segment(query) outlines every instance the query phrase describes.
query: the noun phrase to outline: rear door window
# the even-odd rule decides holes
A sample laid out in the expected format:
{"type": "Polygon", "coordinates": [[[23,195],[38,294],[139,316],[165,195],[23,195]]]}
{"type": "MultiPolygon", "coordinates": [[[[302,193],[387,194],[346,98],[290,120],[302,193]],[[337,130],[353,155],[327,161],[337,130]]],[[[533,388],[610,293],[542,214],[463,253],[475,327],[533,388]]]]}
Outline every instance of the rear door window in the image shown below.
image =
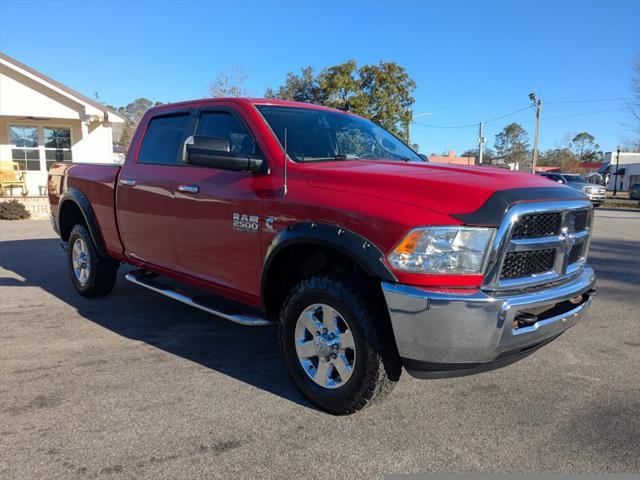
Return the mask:
{"type": "Polygon", "coordinates": [[[150,164],[177,165],[181,154],[182,146],[187,136],[187,130],[191,123],[192,117],[190,113],[185,112],[183,113],[173,114],[154,117],[150,122],[147,129],[140,148],[137,159],[137,163],[150,164]]]}

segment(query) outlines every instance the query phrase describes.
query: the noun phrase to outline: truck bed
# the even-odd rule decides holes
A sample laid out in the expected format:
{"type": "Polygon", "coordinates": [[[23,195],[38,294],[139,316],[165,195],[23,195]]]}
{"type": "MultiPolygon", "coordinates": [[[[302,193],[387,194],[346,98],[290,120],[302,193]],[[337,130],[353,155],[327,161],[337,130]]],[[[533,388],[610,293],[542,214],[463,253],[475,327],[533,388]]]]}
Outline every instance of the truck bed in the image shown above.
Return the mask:
{"type": "Polygon", "coordinates": [[[58,207],[61,197],[71,189],[75,189],[83,193],[87,198],[93,210],[107,250],[115,258],[123,258],[123,249],[118,232],[115,215],[115,190],[121,166],[116,164],[78,163],[62,162],[53,164],[49,170],[48,185],[48,192],[51,208],[51,213],[55,220],[58,215],[58,207]]]}

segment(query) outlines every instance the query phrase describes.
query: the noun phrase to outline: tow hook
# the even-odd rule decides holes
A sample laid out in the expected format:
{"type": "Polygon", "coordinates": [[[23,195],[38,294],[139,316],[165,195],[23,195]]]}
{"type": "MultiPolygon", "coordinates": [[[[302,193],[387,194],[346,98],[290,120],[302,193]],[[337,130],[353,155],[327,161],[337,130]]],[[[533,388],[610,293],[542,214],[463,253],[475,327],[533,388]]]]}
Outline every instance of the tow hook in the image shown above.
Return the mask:
{"type": "Polygon", "coordinates": [[[535,324],[538,320],[538,316],[528,312],[520,312],[515,316],[513,323],[513,328],[518,328],[523,326],[527,326],[535,324]]]}
{"type": "Polygon", "coordinates": [[[570,302],[575,305],[579,304],[582,302],[583,298],[583,294],[579,294],[569,299],[569,303],[570,302]]]}

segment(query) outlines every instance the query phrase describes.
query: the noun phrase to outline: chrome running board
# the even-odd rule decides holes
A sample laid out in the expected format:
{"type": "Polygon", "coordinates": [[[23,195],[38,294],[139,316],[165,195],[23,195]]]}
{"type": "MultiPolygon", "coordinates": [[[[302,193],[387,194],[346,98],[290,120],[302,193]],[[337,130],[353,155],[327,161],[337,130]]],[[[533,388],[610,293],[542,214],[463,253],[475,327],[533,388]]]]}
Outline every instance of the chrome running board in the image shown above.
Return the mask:
{"type": "Polygon", "coordinates": [[[134,271],[125,275],[125,278],[129,281],[170,298],[230,321],[241,325],[250,326],[263,326],[270,325],[274,323],[264,318],[250,314],[225,312],[215,306],[206,304],[203,300],[185,293],[178,292],[157,282],[149,275],[145,272],[141,271],[134,271]]]}

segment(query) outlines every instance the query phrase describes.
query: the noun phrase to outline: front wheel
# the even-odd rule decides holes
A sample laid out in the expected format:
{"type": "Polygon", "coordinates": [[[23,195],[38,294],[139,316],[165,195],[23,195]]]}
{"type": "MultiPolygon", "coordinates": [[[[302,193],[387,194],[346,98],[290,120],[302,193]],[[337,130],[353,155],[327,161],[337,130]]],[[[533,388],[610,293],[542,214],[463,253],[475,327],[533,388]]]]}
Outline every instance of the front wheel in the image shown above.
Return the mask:
{"type": "Polygon", "coordinates": [[[71,231],[68,243],[68,262],[70,275],[73,285],[80,294],[87,297],[97,297],[104,296],[111,292],[115,284],[119,263],[111,258],[101,258],[94,244],[93,239],[84,225],[75,225],[71,231]]]}
{"type": "Polygon", "coordinates": [[[389,344],[389,339],[385,338],[384,318],[379,317],[349,280],[323,276],[316,276],[302,281],[292,289],[283,307],[280,320],[280,342],[286,364],[298,389],[315,404],[333,414],[346,414],[353,413],[386,396],[391,392],[400,375],[401,368],[398,355],[389,344]]]}

